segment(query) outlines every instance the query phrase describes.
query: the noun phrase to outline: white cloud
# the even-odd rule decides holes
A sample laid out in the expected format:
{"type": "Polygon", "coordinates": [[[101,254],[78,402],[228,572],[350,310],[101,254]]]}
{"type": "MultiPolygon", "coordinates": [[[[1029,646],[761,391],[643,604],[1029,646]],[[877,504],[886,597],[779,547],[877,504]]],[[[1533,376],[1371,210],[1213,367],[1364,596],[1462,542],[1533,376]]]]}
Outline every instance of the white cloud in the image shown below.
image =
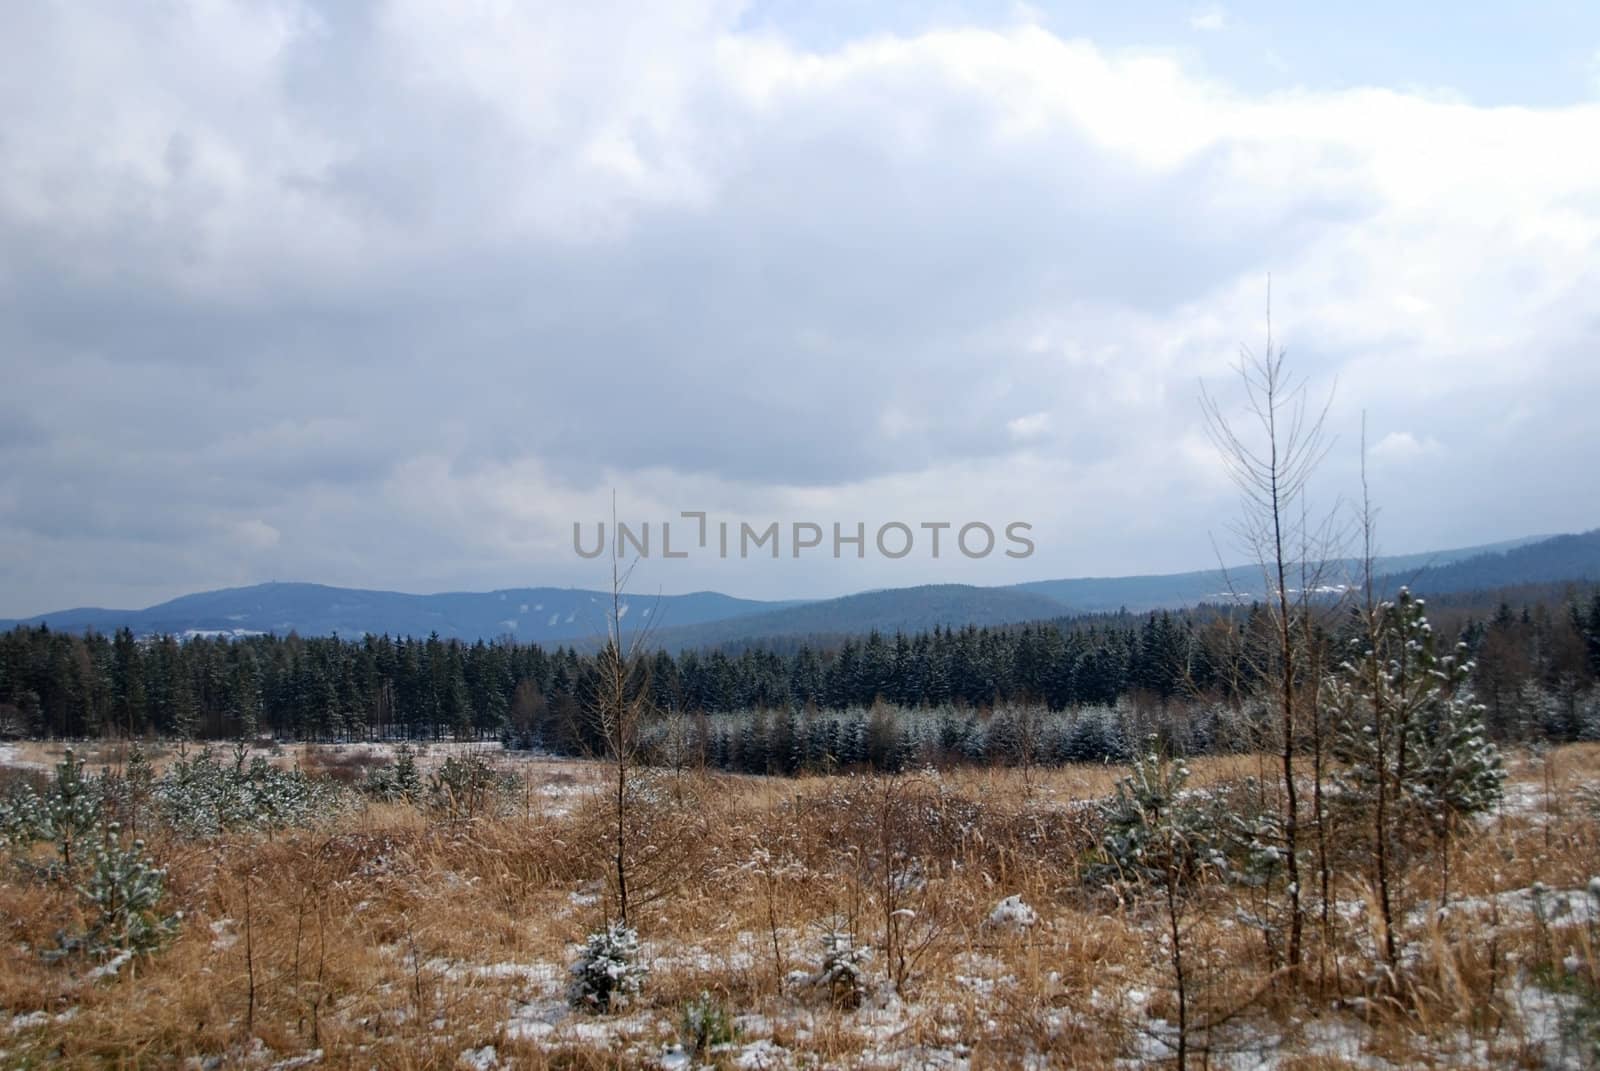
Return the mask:
{"type": "Polygon", "coordinates": [[[1408,431],[1388,432],[1370,448],[1369,454],[1375,461],[1384,462],[1407,463],[1421,458],[1441,454],[1442,448],[1438,441],[1429,435],[1419,439],[1408,431]]]}
{"type": "Polygon", "coordinates": [[[1213,32],[1222,30],[1227,25],[1228,17],[1226,11],[1217,5],[1196,11],[1190,15],[1188,22],[1191,29],[1201,32],[1213,32]]]}
{"type": "Polygon", "coordinates": [[[281,538],[281,533],[271,525],[257,518],[235,522],[229,526],[234,539],[243,549],[251,551],[265,551],[277,546],[281,538]]]}
{"type": "Polygon", "coordinates": [[[1047,412],[1038,412],[1031,414],[1017,417],[1007,422],[1007,429],[1013,441],[1020,442],[1034,441],[1046,437],[1051,430],[1051,415],[1047,412]]]}

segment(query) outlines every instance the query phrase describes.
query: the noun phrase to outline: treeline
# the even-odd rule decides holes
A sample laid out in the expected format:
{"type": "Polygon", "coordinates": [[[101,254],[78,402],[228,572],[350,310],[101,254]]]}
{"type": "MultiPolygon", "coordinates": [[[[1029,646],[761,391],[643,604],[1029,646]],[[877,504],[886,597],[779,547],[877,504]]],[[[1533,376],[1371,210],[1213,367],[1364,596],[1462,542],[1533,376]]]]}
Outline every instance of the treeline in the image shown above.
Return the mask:
{"type": "Polygon", "coordinates": [[[1270,737],[1272,712],[1260,704],[1187,703],[1164,708],[1125,697],[1113,706],[1092,706],[1054,712],[1035,705],[1002,704],[993,708],[943,706],[908,709],[883,703],[840,711],[786,709],[657,719],[641,733],[640,752],[654,766],[696,768],[703,765],[719,770],[762,775],[823,774],[860,767],[890,772],[929,766],[974,765],[1038,766],[1128,761],[1153,736],[1167,752],[1193,754],[1246,750],[1270,737]]]}
{"type": "MultiPolygon", "coordinates": [[[[294,739],[495,738],[565,750],[581,750],[595,659],[572,648],[379,636],[360,639],[261,636],[236,639],[79,635],[21,626],[0,636],[0,734],[69,737],[125,734],[225,738],[262,734],[294,739]]],[[[1272,639],[1260,610],[1204,608],[1189,612],[1091,618],[1017,627],[946,629],[843,640],[830,647],[658,653],[646,665],[651,704],[663,714],[866,710],[879,703],[905,708],[984,710],[1010,704],[1055,712],[1114,706],[1123,699],[1164,708],[1195,700],[1237,705],[1257,689],[1253,666],[1265,664],[1272,639]]],[[[1587,592],[1563,602],[1475,607],[1461,599],[1433,619],[1442,637],[1466,641],[1477,662],[1475,683],[1492,731],[1500,739],[1540,734],[1570,739],[1580,731],[1580,707],[1600,673],[1600,593],[1587,592]]]]}

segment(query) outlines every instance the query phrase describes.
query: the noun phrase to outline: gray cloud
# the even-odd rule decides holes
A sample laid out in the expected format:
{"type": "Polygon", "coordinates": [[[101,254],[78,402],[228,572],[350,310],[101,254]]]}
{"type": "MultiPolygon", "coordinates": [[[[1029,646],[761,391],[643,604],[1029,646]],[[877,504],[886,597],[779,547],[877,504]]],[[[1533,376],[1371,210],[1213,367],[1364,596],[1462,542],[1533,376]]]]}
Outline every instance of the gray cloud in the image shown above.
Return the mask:
{"type": "MultiPolygon", "coordinates": [[[[1369,407],[1387,428],[1450,445],[1445,513],[1400,513],[1396,539],[1460,541],[1584,523],[1571,495],[1553,486],[1518,516],[1488,515],[1471,504],[1573,448],[1571,388],[1594,338],[1595,310],[1580,267],[1600,236],[1600,161],[1586,157],[1555,178],[1507,153],[1465,182],[1460,165],[1491,135],[1522,147],[1562,143],[1591,116],[1578,109],[1509,116],[1411,98],[1332,94],[1253,99],[1189,75],[1171,60],[1101,52],[1027,26],[866,40],[819,53],[737,30],[737,12],[717,5],[664,6],[641,23],[600,13],[480,16],[396,4],[20,10],[3,15],[0,87],[18,105],[0,147],[0,357],[9,397],[0,418],[0,543],[9,614],[275,577],[406,588],[586,581],[559,535],[576,515],[597,514],[611,485],[662,509],[957,515],[982,508],[1032,516],[1057,537],[1029,575],[1202,565],[1231,500],[1197,441],[1194,379],[1222,372],[1238,337],[1258,333],[1265,274],[1278,273],[1285,329],[1319,385],[1342,373],[1341,420],[1369,407]],[[1474,452],[1484,419],[1505,401],[1502,369],[1541,341],[1560,346],[1518,392],[1541,424],[1474,452]],[[1437,162],[1410,151],[1419,130],[1437,128],[1437,162]]],[[[684,583],[769,594],[934,579],[933,573],[722,572],[684,576],[684,583]]]]}

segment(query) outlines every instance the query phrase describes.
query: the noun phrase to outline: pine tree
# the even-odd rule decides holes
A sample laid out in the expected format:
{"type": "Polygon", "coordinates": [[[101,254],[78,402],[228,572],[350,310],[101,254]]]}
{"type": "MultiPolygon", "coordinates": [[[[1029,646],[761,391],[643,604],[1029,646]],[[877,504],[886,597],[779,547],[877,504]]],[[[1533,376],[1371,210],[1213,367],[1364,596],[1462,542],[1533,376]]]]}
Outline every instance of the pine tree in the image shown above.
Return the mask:
{"type": "Polygon", "coordinates": [[[1211,842],[1216,826],[1183,791],[1190,773],[1184,763],[1161,754],[1153,735],[1105,809],[1106,826],[1101,845],[1102,863],[1089,871],[1090,878],[1111,881],[1123,894],[1158,893],[1162,899],[1165,917],[1164,948],[1172,975],[1177,1014],[1174,1053],[1179,1070],[1186,1068],[1191,1032],[1189,1004],[1195,966],[1185,954],[1186,932],[1184,920],[1188,895],[1209,873],[1226,865],[1221,853],[1211,842]]]}
{"type": "Polygon", "coordinates": [[[614,922],[604,929],[589,934],[577,960],[571,967],[573,978],[568,994],[569,1003],[581,1010],[603,1013],[624,1008],[633,996],[640,992],[650,968],[639,959],[639,941],[637,933],[620,922],[614,922]]]}
{"type": "Polygon", "coordinates": [[[1461,818],[1490,809],[1501,796],[1504,774],[1497,748],[1487,740],[1484,708],[1472,699],[1469,684],[1473,669],[1462,644],[1445,656],[1436,651],[1436,638],[1426,618],[1424,603],[1402,587],[1396,600],[1378,605],[1364,617],[1362,630],[1351,641],[1352,655],[1325,681],[1326,715],[1333,732],[1332,755],[1347,766],[1343,775],[1348,799],[1368,810],[1373,846],[1374,883],[1384,926],[1384,955],[1392,967],[1398,960],[1391,864],[1405,840],[1405,831],[1422,821],[1448,849],[1448,840],[1461,818]]]}
{"type": "Polygon", "coordinates": [[[137,834],[140,817],[151,799],[156,779],[154,769],[141,745],[135,742],[129,752],[124,779],[125,783],[127,812],[131,831],[137,834]]]}
{"type": "Polygon", "coordinates": [[[1436,824],[1491,809],[1500,797],[1504,775],[1498,750],[1487,740],[1483,706],[1474,700],[1469,689],[1473,668],[1463,645],[1441,656],[1422,601],[1403,588],[1395,601],[1379,606],[1375,631],[1355,638],[1353,656],[1328,680],[1335,755],[1348,764],[1347,780],[1367,795],[1375,793],[1380,781],[1392,787],[1392,797],[1403,811],[1407,804],[1436,824]]]}
{"type": "Polygon", "coordinates": [[[415,758],[415,753],[409,744],[403,743],[397,747],[394,776],[394,785],[397,795],[409,801],[415,801],[421,796],[422,784],[415,758]]]}
{"type": "Polygon", "coordinates": [[[83,760],[76,758],[73,748],[67,747],[62,762],[56,766],[56,776],[46,800],[46,813],[61,869],[69,875],[76,862],[81,859],[81,845],[93,835],[100,823],[100,793],[92,780],[83,776],[83,760]]]}
{"type": "Polygon", "coordinates": [[[182,915],[162,915],[158,909],[165,893],[166,871],[150,863],[143,840],[135,840],[126,848],[121,845],[119,825],[111,822],[95,850],[88,879],[78,890],[94,911],[86,934],[79,941],[92,955],[105,956],[119,953],[141,955],[157,949],[176,929],[182,915]]]}

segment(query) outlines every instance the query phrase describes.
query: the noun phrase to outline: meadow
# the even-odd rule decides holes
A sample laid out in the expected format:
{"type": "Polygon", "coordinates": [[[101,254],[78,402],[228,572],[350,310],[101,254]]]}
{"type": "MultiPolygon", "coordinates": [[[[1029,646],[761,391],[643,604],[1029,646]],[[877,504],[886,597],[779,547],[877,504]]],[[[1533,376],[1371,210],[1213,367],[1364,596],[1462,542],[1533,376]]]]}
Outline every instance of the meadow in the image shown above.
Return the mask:
{"type": "MultiPolygon", "coordinates": [[[[1285,967],[1274,877],[1241,867],[1197,866],[1170,889],[1108,868],[1121,767],[972,768],[774,779],[690,770],[634,770],[626,783],[623,838],[634,949],[611,1002],[575,1000],[573,965],[618,912],[616,768],[604,762],[532,757],[469,744],[422,746],[409,790],[392,789],[393,746],[308,745],[240,752],[164,744],[150,748],[147,797],[131,786],[126,746],[80,746],[83,780],[97,783],[99,817],[65,867],[58,842],[12,833],[0,885],[0,1062],[9,1067],[487,1068],[492,1067],[1148,1067],[1185,1066],[1318,1069],[1405,1067],[1587,1067],[1600,1056],[1600,745],[1510,754],[1502,801],[1441,848],[1420,835],[1398,856],[1393,888],[1398,956],[1389,962],[1357,822],[1330,823],[1319,846],[1334,858],[1327,895],[1308,889],[1305,953],[1299,967],[1285,967]],[[103,932],[108,899],[94,895],[95,847],[111,820],[124,871],[136,839],[161,888],[146,914],[165,930],[132,954],[124,925],[101,947],[75,936],[103,932]],[[243,784],[256,757],[258,790],[249,808],[227,796],[228,777],[243,784]]],[[[1182,799],[1237,815],[1275,808],[1271,758],[1241,754],[1194,759],[1182,799]]],[[[48,803],[64,746],[8,745],[2,774],[48,803]]]]}

